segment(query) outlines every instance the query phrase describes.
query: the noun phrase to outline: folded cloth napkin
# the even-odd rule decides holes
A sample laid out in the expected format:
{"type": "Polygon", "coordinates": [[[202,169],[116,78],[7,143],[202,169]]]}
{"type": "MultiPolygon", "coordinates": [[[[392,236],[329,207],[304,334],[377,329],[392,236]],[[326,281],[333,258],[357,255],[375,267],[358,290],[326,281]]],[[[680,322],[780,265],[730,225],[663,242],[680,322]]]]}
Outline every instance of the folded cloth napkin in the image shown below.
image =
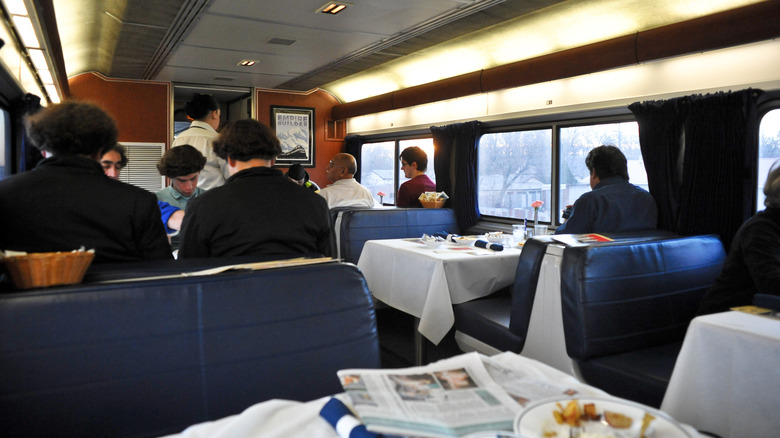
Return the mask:
{"type": "Polygon", "coordinates": [[[476,240],[475,243],[474,243],[476,247],[485,248],[495,251],[502,251],[503,249],[503,245],[487,242],[489,241],[480,240],[476,240]]]}
{"type": "Polygon", "coordinates": [[[334,427],[340,438],[378,438],[382,436],[366,430],[365,424],[364,426],[341,401],[335,398],[331,398],[320,411],[320,415],[334,427]]]}

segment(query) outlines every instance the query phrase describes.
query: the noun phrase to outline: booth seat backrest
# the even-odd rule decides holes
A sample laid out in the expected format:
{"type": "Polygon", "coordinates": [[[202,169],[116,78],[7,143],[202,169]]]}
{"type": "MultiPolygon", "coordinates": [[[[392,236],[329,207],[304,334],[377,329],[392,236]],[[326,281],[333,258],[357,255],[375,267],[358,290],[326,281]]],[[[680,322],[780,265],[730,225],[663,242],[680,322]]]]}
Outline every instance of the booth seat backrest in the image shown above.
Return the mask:
{"type": "Polygon", "coordinates": [[[512,333],[525,338],[528,328],[542,262],[548,245],[555,242],[551,236],[538,236],[526,241],[522,249],[517,268],[515,280],[512,291],[512,303],[510,312],[509,329],[512,333]]]}
{"type": "Polygon", "coordinates": [[[373,303],[361,272],[352,264],[332,263],[208,276],[54,288],[0,295],[0,429],[2,436],[157,436],[181,431],[189,425],[239,413],[251,405],[272,398],[308,400],[343,391],[335,373],[342,368],[379,368],[380,360],[373,303]]]}
{"type": "MultiPolygon", "coordinates": [[[[512,293],[512,306],[509,330],[516,334],[524,336],[527,332],[541,268],[548,245],[561,243],[552,235],[546,236],[537,236],[525,242],[519,261],[512,293]]],[[[658,230],[643,230],[639,231],[612,233],[605,233],[604,235],[617,241],[634,242],[664,239],[679,236],[669,232],[658,230]]]]}
{"type": "Polygon", "coordinates": [[[641,349],[682,340],[689,322],[694,317],[700,299],[720,273],[726,255],[718,236],[708,235],[636,242],[613,242],[569,246],[564,249],[561,270],[561,298],[567,355],[577,360],[641,349]]]}
{"type": "Polygon", "coordinates": [[[432,234],[438,232],[443,232],[456,234],[460,232],[457,223],[454,210],[446,208],[436,209],[414,208],[344,208],[331,210],[334,222],[339,257],[345,261],[357,264],[364,245],[367,240],[402,238],[420,237],[424,234],[432,234]]]}

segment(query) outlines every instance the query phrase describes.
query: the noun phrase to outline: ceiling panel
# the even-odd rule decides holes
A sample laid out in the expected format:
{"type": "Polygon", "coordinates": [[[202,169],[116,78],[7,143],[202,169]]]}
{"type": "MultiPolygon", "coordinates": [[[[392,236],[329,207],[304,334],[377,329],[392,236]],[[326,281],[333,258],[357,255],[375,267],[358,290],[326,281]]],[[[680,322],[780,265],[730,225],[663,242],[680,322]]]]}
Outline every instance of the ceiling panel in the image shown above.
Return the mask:
{"type": "Polygon", "coordinates": [[[356,74],[369,74],[394,83],[391,89],[399,89],[427,78],[427,73],[436,68],[454,74],[486,68],[512,61],[511,57],[532,47],[545,53],[592,38],[594,32],[609,30],[623,35],[640,30],[647,17],[664,17],[651,23],[657,26],[755,2],[759,0],[442,0],[352,0],[353,6],[336,16],[315,13],[325,0],[55,0],[54,5],[68,77],[91,70],[110,77],[212,84],[220,78],[233,78],[232,85],[305,91],[322,86],[343,99],[362,98],[339,93],[338,87],[356,74]],[[469,45],[472,55],[462,55],[433,66],[397,67],[401,58],[439,60],[432,48],[446,47],[457,54],[469,45]],[[487,52],[495,55],[497,46],[508,46],[507,58],[496,57],[483,67],[465,63],[487,52]],[[297,40],[289,46],[267,44],[269,36],[297,40]],[[238,68],[237,62],[246,58],[257,60],[258,64],[248,69],[238,68]],[[537,23],[538,29],[533,35],[523,33],[530,23],[537,23]],[[499,34],[499,39],[479,44],[484,35],[499,34]],[[564,14],[568,10],[585,11],[578,15],[564,14]],[[419,76],[410,79],[403,69],[419,76]]]}

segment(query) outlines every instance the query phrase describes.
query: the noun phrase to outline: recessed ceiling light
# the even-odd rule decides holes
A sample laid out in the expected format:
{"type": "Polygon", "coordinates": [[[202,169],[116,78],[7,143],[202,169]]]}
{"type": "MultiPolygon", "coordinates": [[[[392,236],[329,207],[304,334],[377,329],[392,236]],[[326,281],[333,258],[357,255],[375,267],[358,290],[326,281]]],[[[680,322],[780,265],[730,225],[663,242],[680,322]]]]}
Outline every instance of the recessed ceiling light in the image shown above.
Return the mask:
{"type": "Polygon", "coordinates": [[[349,6],[353,5],[348,3],[342,2],[332,1],[327,3],[315,11],[318,13],[323,13],[333,15],[337,14],[345,10],[349,6]]]}
{"type": "Polygon", "coordinates": [[[242,60],[236,65],[243,66],[252,66],[256,64],[256,61],[252,60],[242,60]]]}

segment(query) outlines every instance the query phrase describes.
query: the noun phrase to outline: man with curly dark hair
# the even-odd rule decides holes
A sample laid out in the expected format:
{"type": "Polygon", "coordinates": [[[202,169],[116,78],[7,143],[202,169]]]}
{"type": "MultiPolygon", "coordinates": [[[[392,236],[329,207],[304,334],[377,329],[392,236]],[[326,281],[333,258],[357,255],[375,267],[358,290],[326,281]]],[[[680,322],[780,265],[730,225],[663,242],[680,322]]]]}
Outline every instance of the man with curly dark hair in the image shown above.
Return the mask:
{"type": "Polygon", "coordinates": [[[155,196],[147,191],[106,176],[99,160],[105,151],[116,145],[118,132],[114,121],[106,112],[92,104],[70,101],[49,107],[27,118],[25,124],[29,140],[47,156],[33,170],[12,176],[0,182],[0,249],[37,252],[69,251],[83,247],[95,250],[94,263],[135,261],[149,259],[172,259],[155,196]]]}
{"type": "Polygon", "coordinates": [[[199,176],[206,163],[206,159],[197,149],[190,145],[182,145],[171,149],[164,153],[157,165],[158,170],[161,175],[170,179],[171,185],[156,192],[157,199],[184,210],[191,199],[205,192],[198,185],[199,176]]]}
{"type": "Polygon", "coordinates": [[[118,179],[122,169],[127,166],[129,161],[127,155],[126,148],[122,145],[118,143],[104,151],[102,156],[100,159],[100,163],[103,168],[106,175],[114,179],[118,179]]]}
{"type": "Polygon", "coordinates": [[[220,257],[251,255],[277,255],[318,253],[327,256],[332,254],[332,244],[329,209],[325,200],[312,191],[302,190],[279,170],[272,167],[281,151],[279,140],[270,128],[253,119],[243,119],[228,125],[214,144],[214,152],[226,161],[231,175],[223,186],[214,188],[190,201],[182,225],[179,258],[220,257]]]}

